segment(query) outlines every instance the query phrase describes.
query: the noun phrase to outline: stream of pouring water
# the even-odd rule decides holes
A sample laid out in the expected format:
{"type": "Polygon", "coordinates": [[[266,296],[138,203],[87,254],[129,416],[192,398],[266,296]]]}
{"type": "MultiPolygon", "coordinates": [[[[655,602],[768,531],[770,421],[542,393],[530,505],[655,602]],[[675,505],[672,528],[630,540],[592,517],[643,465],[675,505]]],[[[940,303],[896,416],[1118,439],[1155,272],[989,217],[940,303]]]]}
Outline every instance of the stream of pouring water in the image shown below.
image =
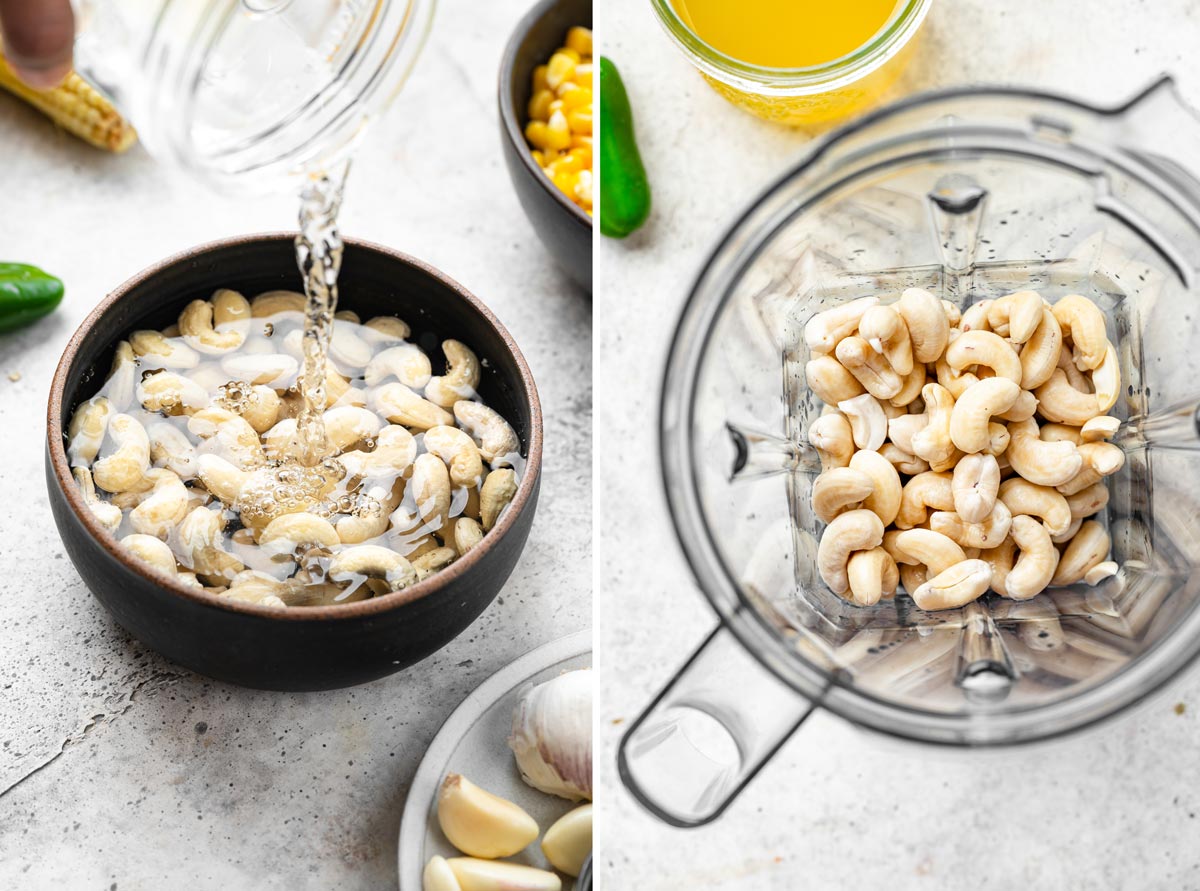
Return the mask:
{"type": "Polygon", "coordinates": [[[338,299],[337,280],[342,261],[344,247],[336,224],[349,166],[347,162],[334,170],[315,175],[302,192],[299,219],[300,230],[295,240],[296,259],[304,282],[306,305],[303,338],[303,375],[300,382],[303,407],[296,423],[302,464],[313,467],[329,453],[322,416],[326,403],[326,364],[338,299]]]}

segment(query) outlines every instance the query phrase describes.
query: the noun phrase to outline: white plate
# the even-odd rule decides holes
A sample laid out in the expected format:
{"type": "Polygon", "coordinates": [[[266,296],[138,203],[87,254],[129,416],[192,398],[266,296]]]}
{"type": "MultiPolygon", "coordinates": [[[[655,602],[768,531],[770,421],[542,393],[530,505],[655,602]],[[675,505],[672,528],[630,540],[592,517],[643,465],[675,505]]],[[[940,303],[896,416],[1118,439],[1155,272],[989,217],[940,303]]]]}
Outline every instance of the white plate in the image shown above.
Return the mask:
{"type": "MultiPolygon", "coordinates": [[[[447,857],[462,856],[443,836],[436,818],[436,797],[446,773],[460,773],[476,784],[521,806],[536,820],[543,833],[553,822],[579,804],[542,793],[523,782],[507,743],[514,706],[524,686],[549,680],[566,670],[591,667],[591,632],[581,631],[547,644],[515,660],[489,679],[464,700],[438,732],[422,760],[409,791],[401,822],[398,848],[400,891],[421,891],[422,873],[427,860],[436,855],[447,857]]],[[[510,860],[544,869],[551,868],[540,851],[540,839],[510,860]]],[[[564,891],[571,889],[571,880],[564,876],[564,891]]]]}

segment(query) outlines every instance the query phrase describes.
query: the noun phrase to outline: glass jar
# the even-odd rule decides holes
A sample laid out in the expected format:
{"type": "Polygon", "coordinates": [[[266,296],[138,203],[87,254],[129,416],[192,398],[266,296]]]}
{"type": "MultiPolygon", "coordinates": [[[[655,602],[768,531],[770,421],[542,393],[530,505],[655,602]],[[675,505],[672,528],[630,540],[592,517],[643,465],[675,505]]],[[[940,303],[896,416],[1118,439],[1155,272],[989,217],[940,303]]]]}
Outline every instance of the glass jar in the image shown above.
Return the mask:
{"type": "Polygon", "coordinates": [[[436,0],[76,0],[77,25],[76,66],[79,73],[108,95],[135,127],[150,153],[226,190],[263,192],[289,188],[290,181],[344,159],[373,118],[381,112],[403,84],[428,34],[436,0]]]}
{"type": "Polygon", "coordinates": [[[750,64],[728,56],[699,38],[678,14],[671,0],[651,0],[655,13],[667,33],[712,87],[729,101],[764,119],[792,126],[819,127],[877,103],[905,69],[915,47],[914,39],[933,0],[901,0],[887,24],[866,44],[847,55],[819,65],[795,68],[775,68],[750,64]]]}

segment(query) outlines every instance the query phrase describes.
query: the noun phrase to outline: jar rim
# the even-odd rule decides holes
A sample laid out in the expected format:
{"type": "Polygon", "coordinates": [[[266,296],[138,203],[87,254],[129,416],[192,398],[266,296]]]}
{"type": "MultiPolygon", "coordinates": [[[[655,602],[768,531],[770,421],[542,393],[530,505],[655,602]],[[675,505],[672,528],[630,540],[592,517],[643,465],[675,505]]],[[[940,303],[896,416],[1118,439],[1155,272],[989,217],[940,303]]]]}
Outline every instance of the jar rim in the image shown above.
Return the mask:
{"type": "Polygon", "coordinates": [[[671,0],[651,0],[651,4],[660,23],[668,35],[702,72],[727,83],[769,90],[774,93],[799,95],[822,92],[859,80],[889,60],[909,42],[919,28],[932,4],[932,0],[901,0],[888,22],[865,43],[849,53],[816,65],[796,67],[773,67],[749,63],[726,54],[702,39],[680,17],[671,0]]]}

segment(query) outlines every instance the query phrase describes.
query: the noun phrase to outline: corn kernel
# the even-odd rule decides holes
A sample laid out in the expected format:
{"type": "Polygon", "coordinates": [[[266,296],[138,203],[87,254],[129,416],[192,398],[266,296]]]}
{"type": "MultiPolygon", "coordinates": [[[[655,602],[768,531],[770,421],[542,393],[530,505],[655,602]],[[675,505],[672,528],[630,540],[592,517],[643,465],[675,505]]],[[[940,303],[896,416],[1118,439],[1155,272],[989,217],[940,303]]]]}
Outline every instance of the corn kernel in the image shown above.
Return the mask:
{"type": "Polygon", "coordinates": [[[531,155],[539,167],[545,168],[547,165],[545,154],[540,150],[535,149],[531,153],[531,155]]]}
{"type": "Polygon", "coordinates": [[[567,33],[565,43],[566,47],[573,50],[581,56],[591,56],[593,53],[593,42],[592,31],[587,28],[577,26],[571,28],[567,33]]]}
{"type": "Polygon", "coordinates": [[[559,51],[552,55],[548,64],[547,83],[551,89],[555,89],[564,81],[572,78],[578,63],[578,58],[573,58],[564,51],[559,51]]]}
{"type": "Polygon", "coordinates": [[[585,170],[580,173],[575,189],[575,198],[589,207],[593,204],[593,177],[590,170],[585,170]]]}
{"type": "Polygon", "coordinates": [[[528,105],[528,115],[531,120],[548,121],[550,114],[549,104],[554,101],[554,93],[547,88],[534,93],[528,105]]]}
{"type": "Polygon", "coordinates": [[[589,61],[576,66],[573,78],[574,82],[579,85],[591,89],[593,81],[593,64],[589,61]]]}
{"type": "Polygon", "coordinates": [[[572,134],[579,133],[592,134],[592,112],[590,107],[586,109],[580,109],[572,111],[567,114],[567,120],[569,129],[572,134]]]}
{"type": "MultiPolygon", "coordinates": [[[[552,117],[555,112],[565,112],[563,101],[559,99],[555,99],[549,104],[548,109],[549,116],[552,117]]],[[[548,116],[547,120],[549,120],[548,116]]]]}
{"type": "Polygon", "coordinates": [[[539,65],[534,70],[532,80],[532,84],[533,92],[535,93],[545,89],[549,89],[548,76],[548,65],[539,65]]]}
{"type": "Polygon", "coordinates": [[[525,132],[525,136],[528,142],[537,148],[545,150],[550,147],[550,141],[548,125],[546,122],[538,121],[531,121],[526,127],[525,132]]]}
{"type": "Polygon", "coordinates": [[[546,145],[551,148],[562,150],[569,147],[571,135],[569,126],[566,116],[560,111],[554,112],[546,125],[546,145]]]}
{"type": "Polygon", "coordinates": [[[565,111],[571,111],[582,108],[592,108],[592,94],[591,90],[572,84],[564,84],[563,86],[569,86],[573,89],[563,91],[561,87],[559,94],[565,111]]]}

